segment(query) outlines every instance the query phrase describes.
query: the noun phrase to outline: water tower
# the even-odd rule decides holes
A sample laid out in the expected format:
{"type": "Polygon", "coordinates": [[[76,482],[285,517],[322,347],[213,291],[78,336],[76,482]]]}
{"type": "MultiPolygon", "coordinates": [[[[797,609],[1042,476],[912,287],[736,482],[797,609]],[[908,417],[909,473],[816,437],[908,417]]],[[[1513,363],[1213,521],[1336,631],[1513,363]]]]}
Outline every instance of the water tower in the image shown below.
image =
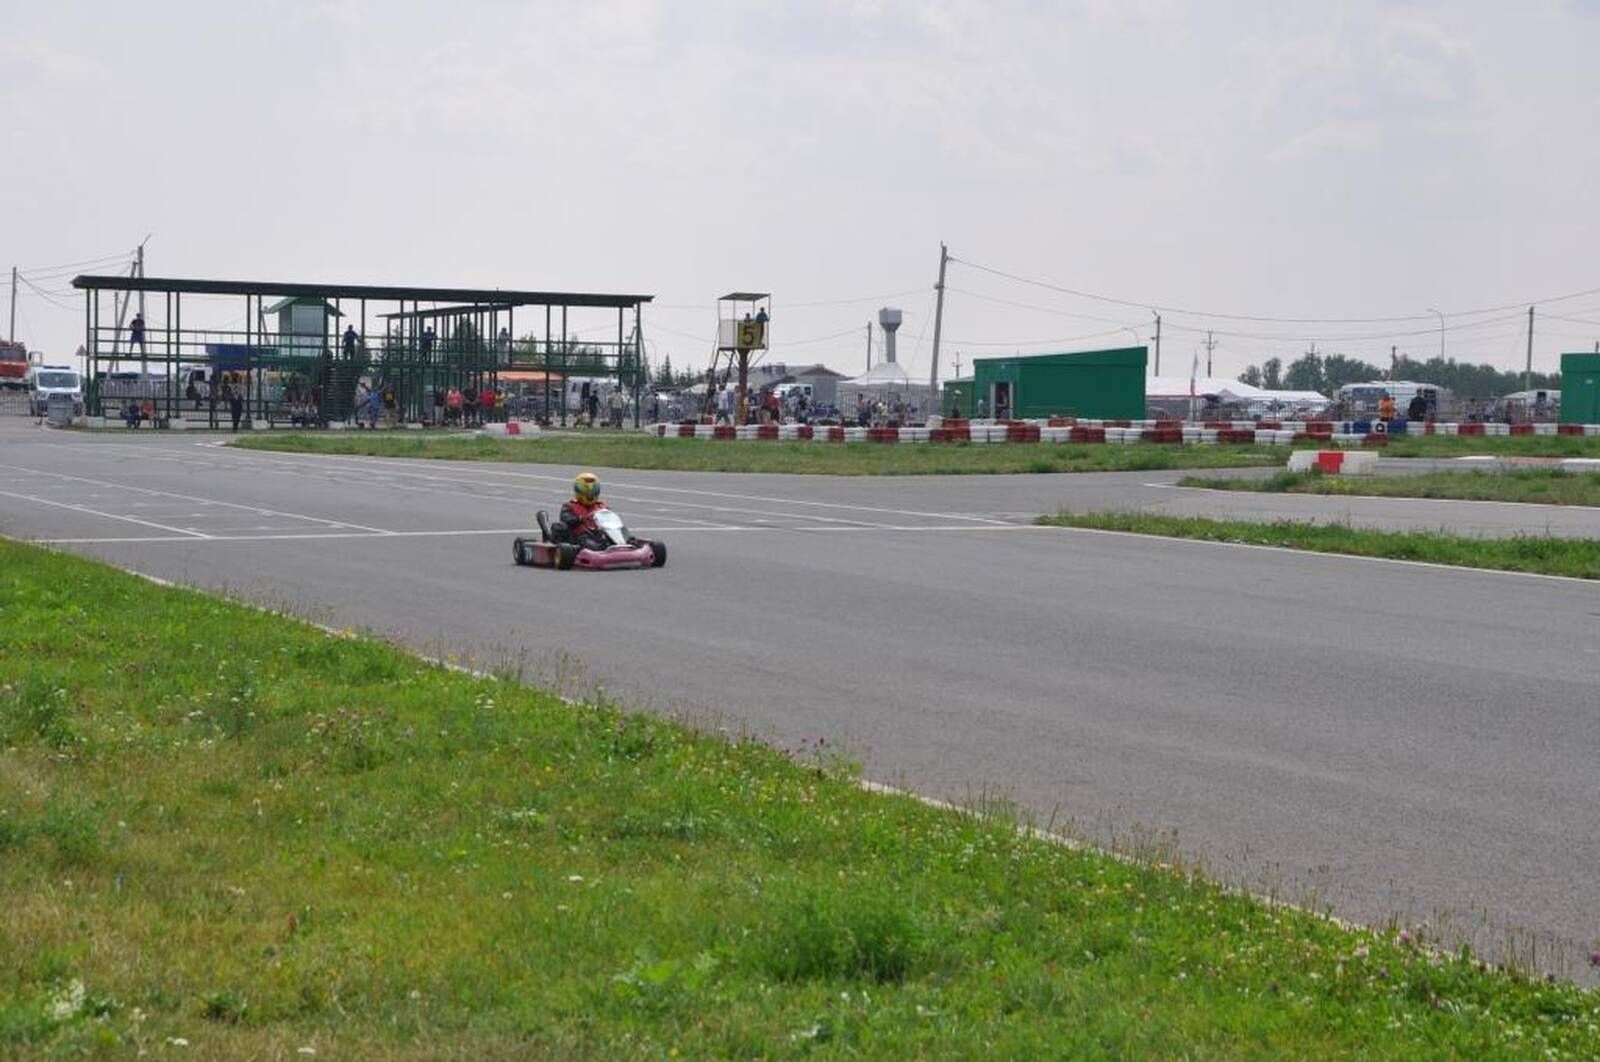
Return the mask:
{"type": "Polygon", "coordinates": [[[885,361],[889,363],[896,363],[896,333],[902,322],[902,311],[897,308],[886,307],[879,310],[879,323],[885,335],[885,361]]]}

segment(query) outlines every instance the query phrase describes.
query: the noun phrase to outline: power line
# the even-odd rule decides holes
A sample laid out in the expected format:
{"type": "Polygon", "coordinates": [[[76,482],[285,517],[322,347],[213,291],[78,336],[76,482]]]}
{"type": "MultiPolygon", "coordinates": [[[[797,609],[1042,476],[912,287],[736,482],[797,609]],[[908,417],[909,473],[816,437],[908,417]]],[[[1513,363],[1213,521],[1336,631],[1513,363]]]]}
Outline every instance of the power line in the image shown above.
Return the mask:
{"type": "Polygon", "coordinates": [[[108,255],[80,261],[37,266],[19,267],[20,272],[31,274],[79,269],[121,261],[125,262],[131,260],[132,256],[131,252],[124,252],[113,255],[108,255]]]}
{"type": "MultiPolygon", "coordinates": [[[[1289,324],[1368,324],[1399,323],[1431,319],[1428,314],[1357,318],[1309,318],[1265,316],[1210,312],[1122,299],[1071,288],[989,267],[952,256],[952,260],[981,271],[1026,284],[1081,298],[1145,310],[1219,320],[1289,324]]],[[[1446,316],[1473,316],[1519,309],[1531,304],[1536,306],[1600,294],[1600,287],[1563,295],[1533,300],[1521,300],[1503,305],[1470,310],[1450,311],[1446,316]]]]}

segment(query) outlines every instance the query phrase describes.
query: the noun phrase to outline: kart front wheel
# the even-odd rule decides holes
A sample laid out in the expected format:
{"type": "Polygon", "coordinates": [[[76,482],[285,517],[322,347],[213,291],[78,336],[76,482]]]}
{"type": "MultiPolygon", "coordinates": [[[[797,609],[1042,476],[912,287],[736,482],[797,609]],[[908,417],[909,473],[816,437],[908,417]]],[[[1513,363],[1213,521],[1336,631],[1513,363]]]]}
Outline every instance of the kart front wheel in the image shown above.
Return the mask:
{"type": "Polygon", "coordinates": [[[664,542],[651,540],[649,544],[652,554],[651,568],[659,568],[664,566],[667,560],[667,548],[664,542]]]}
{"type": "Polygon", "coordinates": [[[574,567],[579,551],[579,547],[569,543],[562,543],[557,546],[555,557],[555,567],[560,570],[569,570],[574,567]]]}

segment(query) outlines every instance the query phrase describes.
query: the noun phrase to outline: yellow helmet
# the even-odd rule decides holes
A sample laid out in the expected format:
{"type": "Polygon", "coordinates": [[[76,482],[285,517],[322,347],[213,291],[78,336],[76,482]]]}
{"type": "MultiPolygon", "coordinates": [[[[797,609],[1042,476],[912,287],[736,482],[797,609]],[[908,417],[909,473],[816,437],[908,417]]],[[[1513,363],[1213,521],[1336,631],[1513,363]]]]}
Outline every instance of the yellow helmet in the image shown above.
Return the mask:
{"type": "Polygon", "coordinates": [[[575,499],[592,504],[600,499],[600,483],[597,476],[589,472],[582,472],[575,478],[573,486],[575,499]]]}

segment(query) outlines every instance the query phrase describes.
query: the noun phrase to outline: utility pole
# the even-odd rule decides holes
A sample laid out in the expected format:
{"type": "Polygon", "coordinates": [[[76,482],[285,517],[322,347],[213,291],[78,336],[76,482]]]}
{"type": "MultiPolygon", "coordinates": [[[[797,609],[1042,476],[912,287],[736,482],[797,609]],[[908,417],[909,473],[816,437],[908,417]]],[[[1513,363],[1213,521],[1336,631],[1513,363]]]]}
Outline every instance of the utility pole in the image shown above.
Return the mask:
{"type": "Polygon", "coordinates": [[[930,375],[930,408],[939,409],[938,380],[938,366],[942,333],[942,314],[944,297],[946,269],[949,257],[946,245],[941,241],[938,281],[936,285],[936,307],[930,375]]]}
{"type": "Polygon", "coordinates": [[[872,365],[872,347],[873,325],[870,321],[866,324],[866,370],[870,372],[872,365]]]}
{"type": "Polygon", "coordinates": [[[1213,334],[1210,330],[1208,330],[1207,339],[1204,344],[1207,351],[1207,358],[1206,365],[1208,378],[1213,377],[1213,351],[1216,345],[1213,334]]]}
{"type": "MultiPolygon", "coordinates": [[[[144,241],[141,242],[136,249],[136,273],[141,280],[145,277],[144,260],[144,241]]],[[[146,354],[147,342],[141,341],[141,375],[147,373],[148,366],[146,354]]],[[[145,295],[142,289],[138,293],[139,306],[138,317],[144,325],[145,295]]]]}
{"type": "Polygon", "coordinates": [[[1531,370],[1533,354],[1534,325],[1535,309],[1531,305],[1528,310],[1528,322],[1527,349],[1524,380],[1524,391],[1531,390],[1531,370]]]}
{"type": "Polygon", "coordinates": [[[954,355],[954,362],[955,376],[958,380],[961,376],[961,366],[962,358],[959,352],[954,355]]]}
{"type": "Polygon", "coordinates": [[[18,268],[13,266],[11,273],[10,306],[10,320],[8,338],[9,342],[15,342],[15,314],[17,293],[18,275],[18,268]]]}
{"type": "Polygon", "coordinates": [[[1160,377],[1161,350],[1161,335],[1162,319],[1160,313],[1154,312],[1155,324],[1155,331],[1154,342],[1155,346],[1154,367],[1153,376],[1160,377]]]}

